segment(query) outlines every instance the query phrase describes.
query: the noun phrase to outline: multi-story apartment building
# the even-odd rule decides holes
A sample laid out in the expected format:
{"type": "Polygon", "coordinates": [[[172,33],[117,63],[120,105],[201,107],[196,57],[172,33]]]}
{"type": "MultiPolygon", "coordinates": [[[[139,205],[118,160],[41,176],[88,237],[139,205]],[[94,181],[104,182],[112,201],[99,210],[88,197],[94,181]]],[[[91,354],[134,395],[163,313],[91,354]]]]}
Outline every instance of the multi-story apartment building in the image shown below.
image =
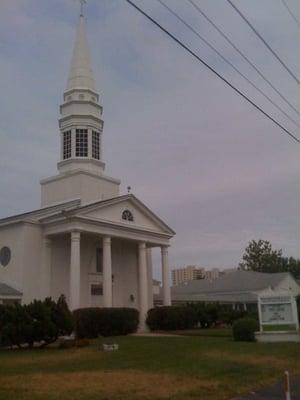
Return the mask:
{"type": "Polygon", "coordinates": [[[179,285],[179,284],[193,280],[206,279],[211,281],[221,277],[223,275],[231,272],[235,272],[236,268],[221,270],[217,268],[213,268],[209,270],[202,267],[198,267],[195,265],[187,265],[189,266],[173,269],[172,272],[172,285],[175,286],[179,285]]]}
{"type": "Polygon", "coordinates": [[[187,266],[182,268],[174,269],[172,271],[172,285],[175,286],[188,281],[202,279],[204,278],[204,272],[205,272],[204,268],[198,268],[194,265],[189,265],[187,266]]]}

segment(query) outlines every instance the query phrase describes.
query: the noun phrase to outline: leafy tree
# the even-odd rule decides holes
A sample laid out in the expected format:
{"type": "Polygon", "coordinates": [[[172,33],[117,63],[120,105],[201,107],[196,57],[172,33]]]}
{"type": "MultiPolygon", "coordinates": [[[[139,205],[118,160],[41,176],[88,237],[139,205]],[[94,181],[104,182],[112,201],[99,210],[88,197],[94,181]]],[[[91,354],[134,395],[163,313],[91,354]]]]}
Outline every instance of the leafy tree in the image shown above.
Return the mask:
{"type": "Polygon", "coordinates": [[[282,250],[273,250],[271,243],[267,241],[261,239],[257,241],[253,240],[248,244],[242,257],[242,261],[239,265],[240,269],[261,272],[280,272],[283,266],[282,263],[282,250]]]}
{"type": "Polygon", "coordinates": [[[282,250],[273,249],[271,244],[269,241],[261,240],[261,239],[257,241],[253,240],[248,244],[242,257],[242,262],[239,263],[239,268],[243,270],[262,272],[270,273],[281,272],[289,272],[296,277],[300,277],[300,260],[292,257],[282,257],[282,250]]]}

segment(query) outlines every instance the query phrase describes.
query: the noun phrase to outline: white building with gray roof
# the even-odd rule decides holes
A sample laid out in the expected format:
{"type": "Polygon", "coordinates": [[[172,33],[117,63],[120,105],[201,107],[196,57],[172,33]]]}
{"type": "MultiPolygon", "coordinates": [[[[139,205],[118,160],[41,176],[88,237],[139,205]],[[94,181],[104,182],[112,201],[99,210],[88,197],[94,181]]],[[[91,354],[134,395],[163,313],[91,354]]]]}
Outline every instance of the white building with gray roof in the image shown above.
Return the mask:
{"type": "MultiPolygon", "coordinates": [[[[225,274],[214,280],[209,280],[205,279],[199,280],[194,280],[172,287],[171,292],[172,304],[177,304],[191,302],[205,302],[209,303],[218,302],[222,304],[230,304],[234,306],[246,308],[250,304],[256,304],[258,296],[273,291],[288,292],[297,297],[300,293],[300,286],[290,273],[265,273],[250,271],[243,271],[237,270],[237,271],[225,274]]],[[[161,304],[161,293],[155,297],[155,304],[161,304]]]]}

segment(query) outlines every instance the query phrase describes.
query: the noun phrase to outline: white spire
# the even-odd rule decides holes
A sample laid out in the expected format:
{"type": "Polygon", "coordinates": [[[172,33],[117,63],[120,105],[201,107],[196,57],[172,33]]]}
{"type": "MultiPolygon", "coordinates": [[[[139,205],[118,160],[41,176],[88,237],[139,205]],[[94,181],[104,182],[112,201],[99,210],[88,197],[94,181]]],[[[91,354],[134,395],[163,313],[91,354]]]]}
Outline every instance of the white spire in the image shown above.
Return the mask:
{"type": "Polygon", "coordinates": [[[81,12],[73,53],[72,61],[66,89],[68,90],[77,89],[89,89],[96,92],[95,82],[91,66],[90,55],[87,39],[85,25],[85,19],[81,12]]]}

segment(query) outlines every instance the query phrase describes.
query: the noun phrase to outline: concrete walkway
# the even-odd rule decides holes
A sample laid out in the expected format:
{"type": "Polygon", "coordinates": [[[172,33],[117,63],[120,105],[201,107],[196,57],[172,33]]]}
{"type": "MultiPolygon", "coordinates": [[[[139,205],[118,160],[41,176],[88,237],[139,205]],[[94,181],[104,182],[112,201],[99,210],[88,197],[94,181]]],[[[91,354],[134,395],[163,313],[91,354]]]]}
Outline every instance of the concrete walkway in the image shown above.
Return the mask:
{"type": "MultiPolygon", "coordinates": [[[[263,388],[244,396],[232,400],[286,400],[284,388],[283,378],[282,381],[270,386],[263,388]]],[[[300,400],[300,376],[293,376],[290,378],[291,392],[291,400],[300,400]]]]}
{"type": "Polygon", "coordinates": [[[164,333],[156,332],[142,332],[140,333],[135,333],[128,335],[131,336],[149,337],[185,337],[181,335],[180,335],[164,333]]]}

